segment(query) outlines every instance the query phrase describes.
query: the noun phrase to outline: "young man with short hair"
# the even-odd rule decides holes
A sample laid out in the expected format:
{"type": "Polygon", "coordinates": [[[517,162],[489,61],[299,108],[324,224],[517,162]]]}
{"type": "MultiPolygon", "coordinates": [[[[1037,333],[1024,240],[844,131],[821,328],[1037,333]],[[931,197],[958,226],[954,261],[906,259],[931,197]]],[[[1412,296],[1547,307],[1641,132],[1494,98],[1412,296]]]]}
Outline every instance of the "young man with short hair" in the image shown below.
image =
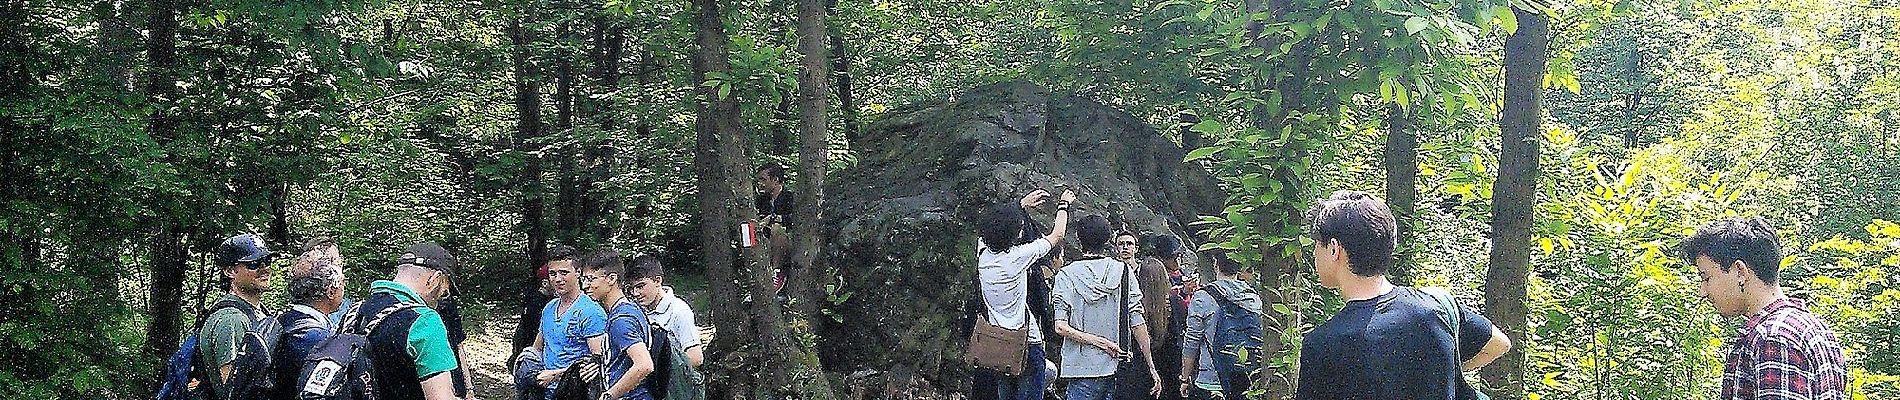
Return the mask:
{"type": "Polygon", "coordinates": [[[649,321],[646,313],[625,294],[622,283],[627,271],[619,253],[612,250],[603,250],[584,257],[581,262],[581,281],[589,296],[606,307],[608,318],[608,349],[606,359],[606,388],[603,399],[649,400],[653,398],[643,383],[655,368],[648,348],[649,338],[649,321]]]}
{"type": "Polygon", "coordinates": [[[1141,291],[1134,287],[1138,281],[1134,267],[1108,256],[1111,249],[1111,229],[1106,218],[1093,214],[1077,221],[1077,236],[1083,253],[1081,258],[1067,264],[1057,272],[1052,293],[1056,331],[1063,337],[1060,378],[1070,379],[1066,400],[1104,400],[1112,398],[1117,385],[1114,378],[1121,362],[1133,362],[1133,353],[1121,345],[1131,341],[1138,346],[1139,354],[1147,364],[1149,396],[1159,396],[1159,376],[1154,368],[1147,326],[1143,316],[1141,291]],[[1124,326],[1122,318],[1125,313],[1127,320],[1124,326]]]}
{"type": "Polygon", "coordinates": [[[453,277],[458,262],[447,250],[433,243],[421,243],[411,247],[398,259],[392,279],[372,282],[370,293],[339,331],[365,334],[368,348],[366,352],[374,369],[376,398],[387,400],[450,400],[455,398],[452,372],[459,364],[447,338],[448,333],[442,318],[433,308],[455,292],[453,277]],[[386,316],[377,321],[377,316],[386,312],[386,316]]]}
{"type": "Polygon", "coordinates": [[[1263,308],[1262,301],[1252,287],[1239,279],[1241,265],[1220,252],[1211,255],[1215,262],[1217,279],[1211,284],[1200,290],[1188,293],[1191,297],[1183,328],[1178,393],[1184,398],[1198,400],[1212,399],[1224,394],[1243,391],[1247,388],[1226,388],[1221,381],[1214,361],[1216,338],[1212,337],[1217,331],[1222,307],[1232,304],[1256,315],[1262,314],[1263,308]]]}
{"type": "Polygon", "coordinates": [[[666,330],[673,345],[679,347],[687,356],[690,366],[697,368],[703,363],[703,344],[696,325],[694,312],[687,302],[675,295],[672,288],[664,285],[663,268],[658,259],[649,255],[643,255],[633,260],[631,281],[629,285],[634,302],[644,309],[653,325],[659,326],[666,330]]]}
{"type": "Polygon", "coordinates": [[[222,288],[226,291],[212,306],[199,329],[200,344],[196,366],[206,381],[201,384],[208,398],[218,399],[231,397],[228,381],[231,377],[238,345],[249,328],[254,322],[269,315],[261,303],[261,297],[271,286],[272,273],[269,267],[274,257],[261,238],[253,234],[241,234],[229,238],[219,244],[214,250],[216,266],[220,268],[222,288]]]}
{"type": "Polygon", "coordinates": [[[1346,303],[1339,312],[1304,336],[1300,353],[1297,400],[1364,399],[1454,399],[1466,387],[1461,372],[1479,368],[1507,352],[1511,342],[1484,317],[1460,305],[1447,310],[1438,294],[1391,284],[1385,274],[1395,260],[1396,223],[1386,203],[1364,192],[1341,190],[1315,204],[1307,214],[1314,246],[1312,251],[1320,285],[1339,290],[1346,303]]]}
{"type": "MultiPolygon", "coordinates": [[[[1167,344],[1173,330],[1179,329],[1168,317],[1172,312],[1170,302],[1168,269],[1155,257],[1139,257],[1141,242],[1138,235],[1131,231],[1124,229],[1115,233],[1112,243],[1116,251],[1116,257],[1125,263],[1136,268],[1138,279],[1135,283],[1142,293],[1144,314],[1151,316],[1147,321],[1148,331],[1153,335],[1150,339],[1155,346],[1162,349],[1172,349],[1167,344]]],[[[1151,366],[1163,377],[1172,377],[1178,374],[1180,365],[1169,359],[1163,359],[1151,366]]],[[[1179,392],[1176,382],[1164,379],[1157,383],[1163,399],[1173,399],[1179,392]]],[[[1131,396],[1147,391],[1144,385],[1121,385],[1117,395],[1126,394],[1131,396]]]]}
{"type": "Polygon", "coordinates": [[[1025,242],[1021,241],[1028,216],[1025,210],[1037,208],[1046,203],[1051,195],[1046,190],[1034,190],[1014,204],[1003,203],[992,206],[978,221],[977,265],[978,293],[983,305],[984,321],[1001,329],[1028,329],[1023,373],[1016,377],[996,376],[997,398],[1005,400],[1041,399],[1046,380],[1045,369],[1046,362],[1043,333],[1030,306],[1033,301],[1029,296],[1032,286],[1042,284],[1032,281],[1031,268],[1062,240],[1067,228],[1069,206],[1076,200],[1073,191],[1064,191],[1056,203],[1055,226],[1049,234],[1025,242]]]}
{"type": "Polygon", "coordinates": [[[1778,286],[1781,257],[1779,240],[1773,227],[1763,219],[1730,217],[1705,224],[1682,244],[1682,258],[1696,268],[1699,277],[1698,294],[1709,301],[1720,315],[1727,317],[1744,317],[1745,321],[1726,355],[1719,398],[1725,400],[1780,399],[1795,400],[1845,400],[1846,365],[1840,345],[1834,333],[1825,321],[1808,310],[1803,302],[1787,297],[1778,286]]]}
{"type": "Polygon", "coordinates": [[[607,349],[606,313],[592,298],[583,295],[577,263],[571,260],[549,263],[549,279],[558,298],[549,301],[543,309],[540,321],[539,331],[532,347],[540,352],[542,362],[541,371],[535,375],[536,383],[547,389],[546,396],[552,396],[556,391],[560,378],[572,364],[589,355],[603,355],[607,349]]]}

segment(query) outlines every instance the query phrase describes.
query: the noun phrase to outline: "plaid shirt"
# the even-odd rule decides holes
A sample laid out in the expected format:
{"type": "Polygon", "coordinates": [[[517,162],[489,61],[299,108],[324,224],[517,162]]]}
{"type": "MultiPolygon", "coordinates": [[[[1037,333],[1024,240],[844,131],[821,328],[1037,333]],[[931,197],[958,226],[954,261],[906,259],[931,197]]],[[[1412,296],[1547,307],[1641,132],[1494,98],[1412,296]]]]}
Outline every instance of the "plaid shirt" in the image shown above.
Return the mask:
{"type": "Polygon", "coordinates": [[[1795,400],[1845,400],[1845,362],[1839,342],[1828,325],[1798,301],[1784,297],[1771,303],[1760,313],[1749,318],[1739,332],[1739,336],[1728,352],[1724,369],[1720,399],[1729,400],[1778,399],[1795,400]]]}

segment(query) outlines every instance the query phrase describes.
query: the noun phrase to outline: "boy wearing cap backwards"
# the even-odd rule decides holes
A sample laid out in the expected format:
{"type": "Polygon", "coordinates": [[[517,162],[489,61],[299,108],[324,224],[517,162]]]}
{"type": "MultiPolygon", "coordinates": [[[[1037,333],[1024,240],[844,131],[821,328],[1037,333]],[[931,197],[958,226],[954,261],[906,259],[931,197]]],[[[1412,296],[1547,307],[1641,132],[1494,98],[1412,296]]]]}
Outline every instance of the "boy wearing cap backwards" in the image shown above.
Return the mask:
{"type": "Polygon", "coordinates": [[[444,248],[432,243],[422,243],[413,246],[398,259],[393,279],[372,282],[370,294],[342,328],[343,332],[367,333],[368,354],[375,371],[377,399],[416,399],[439,400],[455,399],[451,371],[458,368],[457,359],[450,346],[442,317],[432,307],[453,294],[452,276],[457,262],[444,248]],[[366,325],[386,310],[391,310],[374,328],[366,325]]]}
{"type": "Polygon", "coordinates": [[[262,239],[252,234],[240,234],[224,241],[215,248],[216,264],[221,270],[221,281],[226,293],[215,302],[200,329],[201,349],[197,354],[197,368],[211,373],[204,373],[206,393],[210,398],[216,399],[229,397],[227,381],[232,373],[237,344],[252,323],[266,315],[261,303],[261,295],[271,287],[271,271],[267,268],[273,258],[262,239]]]}

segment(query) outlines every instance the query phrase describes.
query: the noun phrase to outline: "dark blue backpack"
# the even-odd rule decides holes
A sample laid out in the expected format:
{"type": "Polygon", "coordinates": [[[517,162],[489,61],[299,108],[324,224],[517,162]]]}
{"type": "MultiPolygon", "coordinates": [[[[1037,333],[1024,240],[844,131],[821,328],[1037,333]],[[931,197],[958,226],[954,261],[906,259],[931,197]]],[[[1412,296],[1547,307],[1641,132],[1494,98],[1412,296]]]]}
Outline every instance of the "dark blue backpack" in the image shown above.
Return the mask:
{"type": "Polygon", "coordinates": [[[160,389],[155,396],[155,400],[194,400],[203,397],[204,387],[192,388],[190,382],[195,379],[202,384],[204,380],[203,372],[195,368],[199,339],[197,332],[202,326],[205,319],[212,313],[225,308],[237,308],[248,315],[255,312],[250,305],[239,301],[219,300],[210,308],[202,312],[193,327],[193,334],[184,339],[179,348],[167,359],[160,389]]]}
{"type": "Polygon", "coordinates": [[[1226,398],[1241,399],[1244,393],[1251,385],[1253,376],[1261,370],[1262,328],[1260,314],[1242,307],[1211,286],[1205,290],[1218,302],[1220,310],[1216,316],[1215,328],[1211,335],[1213,368],[1217,374],[1226,398]]]}

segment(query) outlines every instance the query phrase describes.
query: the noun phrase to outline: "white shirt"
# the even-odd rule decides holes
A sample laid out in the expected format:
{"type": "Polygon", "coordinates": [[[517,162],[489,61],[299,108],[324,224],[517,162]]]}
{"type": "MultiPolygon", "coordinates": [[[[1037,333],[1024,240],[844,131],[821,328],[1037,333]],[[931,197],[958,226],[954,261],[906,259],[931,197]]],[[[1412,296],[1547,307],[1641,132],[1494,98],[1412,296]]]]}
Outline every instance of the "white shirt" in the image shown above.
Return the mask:
{"type": "Polygon", "coordinates": [[[1029,328],[1028,342],[1032,344],[1043,344],[1043,336],[1037,320],[1028,310],[1029,270],[1036,260],[1047,254],[1053,246],[1048,240],[1039,238],[1032,242],[1018,245],[1000,253],[991,251],[978,242],[978,270],[981,293],[986,304],[988,318],[991,324],[1008,329],[1020,329],[1029,328]]]}
{"type": "Polygon", "coordinates": [[[649,311],[648,316],[652,323],[657,324],[671,333],[671,339],[682,351],[703,344],[694,320],[693,311],[685,301],[674,295],[671,286],[662,287],[664,294],[653,309],[649,311]]]}

